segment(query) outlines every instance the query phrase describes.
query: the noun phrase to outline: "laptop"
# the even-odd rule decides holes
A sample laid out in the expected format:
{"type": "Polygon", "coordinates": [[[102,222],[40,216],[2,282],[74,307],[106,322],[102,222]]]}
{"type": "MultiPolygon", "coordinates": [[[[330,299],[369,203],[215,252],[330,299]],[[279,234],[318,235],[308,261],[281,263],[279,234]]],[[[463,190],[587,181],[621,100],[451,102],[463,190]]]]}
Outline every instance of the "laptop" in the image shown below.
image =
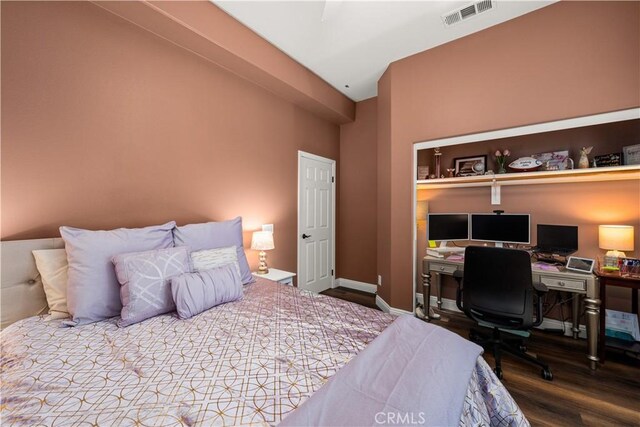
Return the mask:
{"type": "Polygon", "coordinates": [[[578,226],[555,225],[537,224],[537,244],[533,251],[538,253],[558,255],[564,257],[568,256],[577,251],[578,247],[578,226]]]}

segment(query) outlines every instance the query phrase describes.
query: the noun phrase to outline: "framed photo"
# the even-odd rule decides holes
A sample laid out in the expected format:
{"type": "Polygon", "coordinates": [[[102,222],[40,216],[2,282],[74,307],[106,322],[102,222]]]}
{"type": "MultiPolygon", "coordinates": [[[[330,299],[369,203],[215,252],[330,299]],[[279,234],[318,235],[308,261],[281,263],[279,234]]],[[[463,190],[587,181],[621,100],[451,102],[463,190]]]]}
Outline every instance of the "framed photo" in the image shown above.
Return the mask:
{"type": "Polygon", "coordinates": [[[556,170],[565,170],[568,168],[569,150],[560,151],[543,153],[541,153],[530,156],[535,159],[539,160],[543,163],[539,170],[551,171],[556,170]]]}
{"type": "Polygon", "coordinates": [[[640,144],[633,145],[624,147],[623,146],[624,165],[636,165],[640,164],[640,144]]]}
{"type": "Polygon", "coordinates": [[[609,154],[594,156],[594,160],[597,167],[601,167],[622,166],[622,153],[611,153],[609,154]]]}
{"type": "Polygon", "coordinates": [[[417,169],[417,179],[420,180],[424,180],[429,178],[429,166],[418,166],[417,169]]]}
{"type": "Polygon", "coordinates": [[[477,155],[479,156],[456,158],[454,160],[455,176],[467,176],[484,175],[486,171],[487,157],[486,155],[477,155]]]}

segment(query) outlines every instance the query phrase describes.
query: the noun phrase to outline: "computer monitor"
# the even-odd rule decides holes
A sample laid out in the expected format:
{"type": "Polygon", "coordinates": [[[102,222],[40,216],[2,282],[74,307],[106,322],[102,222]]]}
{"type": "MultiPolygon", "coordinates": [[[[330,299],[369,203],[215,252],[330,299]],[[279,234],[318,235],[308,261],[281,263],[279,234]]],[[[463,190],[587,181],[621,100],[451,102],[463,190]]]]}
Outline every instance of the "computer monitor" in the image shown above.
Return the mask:
{"type": "Polygon", "coordinates": [[[504,243],[530,244],[530,215],[526,214],[470,214],[471,232],[471,240],[479,241],[492,242],[496,243],[496,246],[500,246],[504,243]]]}
{"type": "Polygon", "coordinates": [[[539,224],[537,226],[537,241],[536,250],[540,252],[555,254],[566,256],[578,250],[578,227],[574,226],[539,224]]]}
{"type": "Polygon", "coordinates": [[[469,215],[460,213],[430,213],[427,217],[427,240],[440,241],[446,245],[446,241],[458,241],[469,240],[469,215]]]}

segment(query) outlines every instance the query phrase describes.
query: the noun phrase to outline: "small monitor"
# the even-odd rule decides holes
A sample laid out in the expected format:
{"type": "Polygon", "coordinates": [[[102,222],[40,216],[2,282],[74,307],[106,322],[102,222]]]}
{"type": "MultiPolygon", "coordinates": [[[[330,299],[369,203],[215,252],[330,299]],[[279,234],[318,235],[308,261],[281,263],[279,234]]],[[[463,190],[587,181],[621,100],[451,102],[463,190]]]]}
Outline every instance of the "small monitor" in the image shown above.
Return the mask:
{"type": "Polygon", "coordinates": [[[458,214],[446,213],[444,214],[428,214],[427,219],[427,239],[435,241],[458,241],[469,240],[469,214],[458,214]]]}
{"type": "Polygon", "coordinates": [[[502,243],[530,244],[530,215],[526,214],[471,214],[471,240],[502,243]]]}
{"type": "Polygon", "coordinates": [[[537,250],[544,252],[564,252],[571,253],[577,251],[578,247],[578,226],[555,225],[539,224],[537,226],[537,250]]]}

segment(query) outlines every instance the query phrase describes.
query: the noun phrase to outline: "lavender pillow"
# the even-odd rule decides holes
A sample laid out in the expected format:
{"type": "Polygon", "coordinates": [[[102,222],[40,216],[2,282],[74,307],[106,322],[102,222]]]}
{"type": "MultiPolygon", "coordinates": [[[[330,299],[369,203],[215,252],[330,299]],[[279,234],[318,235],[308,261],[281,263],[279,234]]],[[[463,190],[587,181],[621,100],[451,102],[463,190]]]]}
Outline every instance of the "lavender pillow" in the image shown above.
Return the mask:
{"type": "Polygon", "coordinates": [[[175,246],[187,246],[193,251],[199,251],[207,249],[214,249],[232,246],[236,246],[238,264],[240,268],[242,284],[248,284],[255,280],[251,273],[243,247],[242,222],[242,217],[236,217],[235,219],[221,222],[212,222],[197,224],[191,224],[174,228],[173,235],[175,246]]]}
{"type": "Polygon", "coordinates": [[[175,310],[175,306],[171,292],[170,283],[170,278],[190,271],[189,254],[188,248],[184,247],[157,250],[117,255],[112,259],[114,265],[117,278],[121,285],[120,293],[122,304],[121,318],[118,322],[118,326],[123,327],[175,310]]]}
{"type": "Polygon", "coordinates": [[[178,315],[182,319],[188,319],[211,308],[224,303],[234,301],[242,297],[243,293],[242,283],[236,266],[232,264],[227,264],[223,266],[208,270],[185,274],[171,278],[171,289],[178,315]]]}
{"type": "Polygon", "coordinates": [[[92,231],[69,227],[60,227],[60,233],[65,242],[68,262],[67,307],[74,320],[65,323],[72,326],[94,322],[120,315],[122,308],[120,297],[120,289],[111,260],[112,257],[118,254],[173,247],[172,230],[176,223],[172,221],[165,224],[135,229],[119,229],[107,231],[92,231]]]}

